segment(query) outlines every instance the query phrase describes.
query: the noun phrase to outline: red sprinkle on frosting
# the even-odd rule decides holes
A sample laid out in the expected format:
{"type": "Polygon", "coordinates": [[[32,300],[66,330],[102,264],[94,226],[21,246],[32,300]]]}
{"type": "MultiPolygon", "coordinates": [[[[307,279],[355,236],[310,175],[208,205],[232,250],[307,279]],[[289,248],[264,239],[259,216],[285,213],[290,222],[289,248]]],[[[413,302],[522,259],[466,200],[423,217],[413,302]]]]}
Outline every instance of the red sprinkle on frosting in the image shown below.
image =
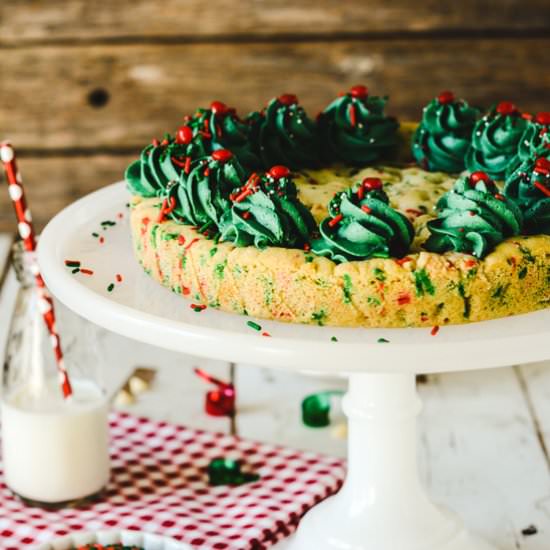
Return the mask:
{"type": "Polygon", "coordinates": [[[538,174],[546,175],[550,175],[550,160],[544,157],[540,157],[536,159],[535,163],[534,172],[538,174]]]}
{"type": "Polygon", "coordinates": [[[331,219],[328,223],[328,224],[330,227],[334,227],[343,219],[343,215],[342,214],[338,214],[338,215],[331,219]]]}
{"type": "Polygon", "coordinates": [[[210,107],[214,114],[218,114],[223,115],[227,114],[230,110],[226,104],[222,102],[218,101],[213,101],[210,106],[210,107]]]}
{"type": "Polygon", "coordinates": [[[230,159],[233,158],[233,153],[228,149],[219,149],[217,150],[212,152],[212,158],[220,162],[226,162],[230,159]]]}
{"type": "Polygon", "coordinates": [[[353,97],[359,99],[366,99],[368,96],[368,89],[366,86],[362,85],[355,85],[350,89],[349,94],[353,97]]]}
{"type": "Polygon", "coordinates": [[[539,112],[535,117],[535,122],[542,125],[550,125],[550,112],[539,112]]]}
{"type": "Polygon", "coordinates": [[[278,165],[274,166],[269,170],[268,175],[274,179],[277,180],[281,178],[289,176],[290,172],[289,168],[285,166],[281,165],[278,165]]]}
{"type": "Polygon", "coordinates": [[[452,103],[455,99],[455,97],[452,91],[447,90],[440,93],[437,98],[438,102],[442,105],[448,104],[452,103]]]}
{"type": "Polygon", "coordinates": [[[277,98],[280,103],[287,106],[293,105],[298,103],[298,99],[296,95],[292,94],[283,94],[277,98]]]}
{"type": "Polygon", "coordinates": [[[518,111],[517,107],[511,102],[509,101],[502,101],[497,105],[496,110],[497,113],[505,116],[509,116],[517,113],[518,111]]]}

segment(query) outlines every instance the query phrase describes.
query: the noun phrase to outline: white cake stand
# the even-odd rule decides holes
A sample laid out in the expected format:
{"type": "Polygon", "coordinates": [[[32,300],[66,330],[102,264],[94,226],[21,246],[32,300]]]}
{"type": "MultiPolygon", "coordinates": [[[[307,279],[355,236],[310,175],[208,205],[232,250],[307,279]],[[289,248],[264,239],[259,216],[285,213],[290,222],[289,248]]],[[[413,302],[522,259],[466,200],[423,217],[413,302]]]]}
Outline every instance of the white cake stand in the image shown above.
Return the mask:
{"type": "Polygon", "coordinates": [[[193,312],[189,302],[161,287],[142,272],[132,254],[127,220],[129,196],[121,182],[87,196],[65,209],[52,220],[41,235],[38,254],[42,273],[51,291],[69,307],[98,325],[132,338],[166,348],[205,357],[250,363],[271,367],[349,376],[349,391],[344,401],[345,412],[349,419],[348,479],[339,493],[317,506],[304,517],[290,545],[291,550],[496,550],[492,546],[466,532],[460,520],[432,503],[419,482],[416,460],[416,417],[421,407],[415,389],[415,374],[486,368],[550,359],[550,310],[488,322],[442,328],[434,337],[429,329],[336,329],[328,327],[301,326],[256,320],[272,337],[265,337],[247,325],[248,318],[208,309],[200,313],[193,312]],[[94,275],[72,274],[64,260],[79,260],[82,267],[94,270],[94,275]],[[93,232],[105,238],[102,245],[93,232]],[[102,224],[113,220],[117,225],[102,224]]]}

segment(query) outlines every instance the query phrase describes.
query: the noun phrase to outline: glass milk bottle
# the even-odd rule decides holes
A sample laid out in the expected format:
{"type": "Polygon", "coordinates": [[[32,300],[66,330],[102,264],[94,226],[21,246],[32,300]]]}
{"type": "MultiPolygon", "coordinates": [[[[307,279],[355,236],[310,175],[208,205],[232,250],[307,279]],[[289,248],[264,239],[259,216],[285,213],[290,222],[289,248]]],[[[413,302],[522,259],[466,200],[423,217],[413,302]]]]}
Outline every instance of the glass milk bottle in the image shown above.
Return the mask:
{"type": "MultiPolygon", "coordinates": [[[[72,505],[100,494],[109,480],[110,468],[108,449],[108,408],[106,396],[91,371],[79,365],[68,364],[73,394],[65,400],[60,384],[49,334],[39,309],[39,301],[32,273],[34,258],[17,246],[14,252],[14,263],[20,287],[10,327],[2,380],[1,430],[3,475],[5,484],[27,504],[55,508],[72,505]]],[[[87,345],[79,338],[74,347],[87,345]]]]}

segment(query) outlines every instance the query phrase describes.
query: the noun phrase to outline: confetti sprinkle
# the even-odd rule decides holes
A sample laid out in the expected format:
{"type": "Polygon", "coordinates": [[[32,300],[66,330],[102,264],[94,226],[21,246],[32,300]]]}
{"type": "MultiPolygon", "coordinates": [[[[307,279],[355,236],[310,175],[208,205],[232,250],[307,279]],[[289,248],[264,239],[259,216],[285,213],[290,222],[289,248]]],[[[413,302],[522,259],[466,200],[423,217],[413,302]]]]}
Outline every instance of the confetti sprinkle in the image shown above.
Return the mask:
{"type": "Polygon", "coordinates": [[[259,331],[262,329],[261,325],[258,324],[252,321],[247,321],[247,326],[257,331],[259,331]]]}

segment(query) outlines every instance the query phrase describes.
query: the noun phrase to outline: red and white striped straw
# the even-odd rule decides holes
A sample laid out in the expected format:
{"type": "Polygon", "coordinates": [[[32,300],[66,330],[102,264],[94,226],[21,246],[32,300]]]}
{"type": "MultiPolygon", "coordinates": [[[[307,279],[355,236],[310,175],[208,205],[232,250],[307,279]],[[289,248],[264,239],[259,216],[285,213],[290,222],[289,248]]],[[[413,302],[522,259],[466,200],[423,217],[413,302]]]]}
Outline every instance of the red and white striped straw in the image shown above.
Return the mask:
{"type": "MultiPolygon", "coordinates": [[[[36,248],[36,242],[31,213],[27,205],[21,177],[17,169],[15,154],[13,147],[9,142],[1,142],[0,147],[0,157],[6,174],[9,192],[14,208],[18,225],[18,232],[23,241],[24,247],[29,253],[34,253],[36,248]]],[[[46,287],[35,260],[32,266],[38,294],[38,304],[49,333],[57,365],[62,390],[64,398],[72,396],[72,389],[68,375],[64,365],[63,354],[60,339],[56,327],[53,300],[46,287]]]]}

